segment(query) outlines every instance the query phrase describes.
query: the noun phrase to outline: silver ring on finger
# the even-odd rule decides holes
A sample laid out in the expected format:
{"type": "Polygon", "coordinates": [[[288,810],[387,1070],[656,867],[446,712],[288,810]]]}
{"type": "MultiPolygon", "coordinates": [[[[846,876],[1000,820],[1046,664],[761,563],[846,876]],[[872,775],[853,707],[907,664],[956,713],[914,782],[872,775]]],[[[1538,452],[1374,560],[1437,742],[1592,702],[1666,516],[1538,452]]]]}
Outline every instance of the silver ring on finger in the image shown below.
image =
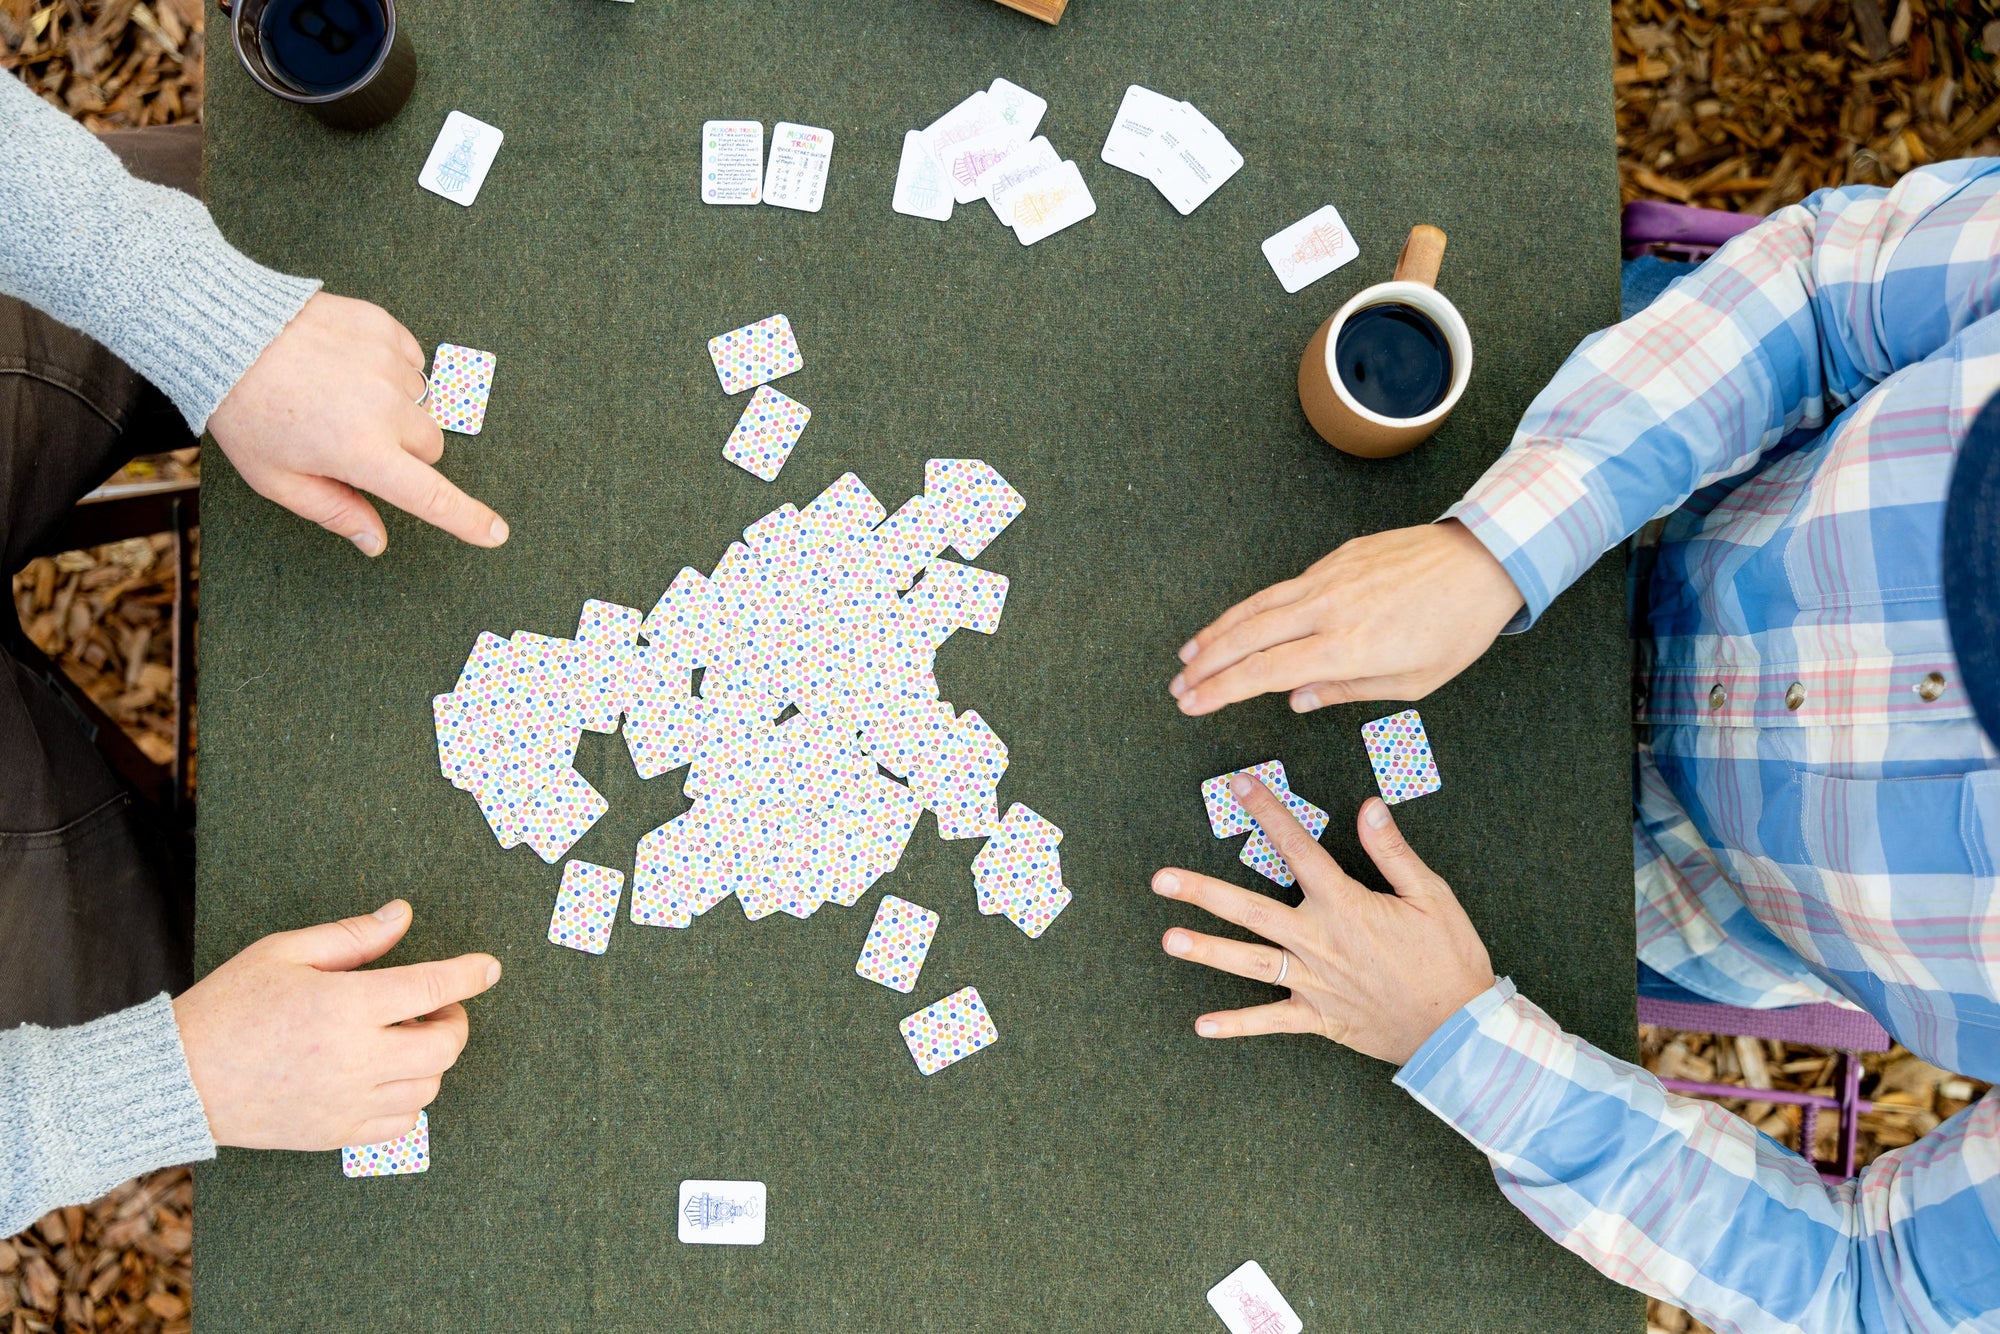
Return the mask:
{"type": "Polygon", "coordinates": [[[1274,987],[1284,985],[1289,969],[1290,956],[1287,950],[1280,948],[1281,966],[1278,974],[1273,983],[1274,987]]]}

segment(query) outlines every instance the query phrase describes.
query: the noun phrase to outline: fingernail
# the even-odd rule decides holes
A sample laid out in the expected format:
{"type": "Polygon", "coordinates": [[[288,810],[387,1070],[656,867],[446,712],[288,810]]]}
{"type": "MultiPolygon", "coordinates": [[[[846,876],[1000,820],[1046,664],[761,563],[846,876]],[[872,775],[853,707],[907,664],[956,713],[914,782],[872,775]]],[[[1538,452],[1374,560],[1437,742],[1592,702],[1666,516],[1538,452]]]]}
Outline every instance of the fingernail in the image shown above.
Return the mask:
{"type": "Polygon", "coordinates": [[[1379,830],[1390,824],[1391,816],[1385,803],[1376,800],[1370,802],[1364,811],[1363,818],[1368,827],[1379,830]]]}
{"type": "Polygon", "coordinates": [[[1216,1037],[1219,1032],[1219,1025],[1215,1020],[1204,1019],[1197,1022],[1196,1030],[1199,1035],[1206,1037],[1216,1037]]]}
{"type": "Polygon", "coordinates": [[[1230,778],[1229,788],[1233,795],[1240,798],[1250,793],[1252,785],[1250,777],[1242,773],[1237,773],[1230,778]]]}
{"type": "Polygon", "coordinates": [[[401,919],[407,910],[407,906],[402,900],[395,900],[384,905],[372,914],[376,919],[385,923],[392,923],[401,919]]]}
{"type": "Polygon", "coordinates": [[[490,987],[495,984],[500,978],[502,971],[501,966],[497,960],[489,964],[486,973],[486,984],[490,987]]]}
{"type": "Polygon", "coordinates": [[[383,548],[383,543],[381,538],[373,532],[362,532],[353,535],[350,539],[365,556],[372,558],[380,554],[383,548]]]}
{"type": "Polygon", "coordinates": [[[1179,885],[1178,877],[1170,872],[1161,872],[1154,878],[1153,885],[1154,890],[1163,895],[1172,896],[1178,893],[1179,885]]]}
{"type": "Polygon", "coordinates": [[[1185,955],[1189,951],[1191,944],[1190,938],[1184,933],[1178,931],[1168,932],[1165,943],[1168,952],[1175,955],[1185,955]]]}
{"type": "Polygon", "coordinates": [[[1318,696],[1310,690],[1300,690],[1293,695],[1290,702],[1292,710],[1296,713],[1305,713],[1316,709],[1321,706],[1318,696]]]}
{"type": "Polygon", "coordinates": [[[510,530],[504,519],[496,517],[491,524],[489,531],[489,541],[495,546],[503,544],[508,540],[510,530]]]}
{"type": "Polygon", "coordinates": [[[1178,650],[1177,658],[1184,663],[1191,662],[1198,650],[1198,644],[1196,640],[1191,639],[1178,650]]]}
{"type": "Polygon", "coordinates": [[[1177,674],[1169,684],[1169,692],[1177,699],[1181,698],[1187,691],[1184,674],[1177,674]]]}

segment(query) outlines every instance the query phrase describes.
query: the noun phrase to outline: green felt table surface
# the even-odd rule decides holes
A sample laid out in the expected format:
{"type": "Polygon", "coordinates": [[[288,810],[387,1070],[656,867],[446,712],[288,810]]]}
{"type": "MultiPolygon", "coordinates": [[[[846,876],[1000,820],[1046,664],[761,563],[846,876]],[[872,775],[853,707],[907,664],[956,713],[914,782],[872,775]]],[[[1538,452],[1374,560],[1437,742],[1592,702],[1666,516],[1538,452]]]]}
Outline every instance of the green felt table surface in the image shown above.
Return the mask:
{"type": "MultiPolygon", "coordinates": [[[[400,118],[365,135],[332,132],[254,89],[224,46],[210,60],[208,191],[226,230],[255,257],[389,307],[420,337],[493,350],[499,365],[484,434],[449,438],[444,471],[512,521],[504,549],[476,551],[392,513],[388,555],[371,563],[212,468],[205,505],[199,962],[208,969],[260,935],[411,898],[416,925],[388,963],[486,949],[507,965],[433,1111],[434,1167],[423,1177],[348,1182],[331,1155],[224,1153],[198,1173],[197,1306],[202,1330],[1210,1330],[1205,1289],[1256,1257],[1314,1330],[1636,1330],[1640,1304],[1542,1236],[1501,1198],[1481,1157],[1390,1083],[1391,1067],[1313,1038],[1204,1043],[1192,1018],[1273,993],[1163,956],[1160,932],[1199,915],[1147,892],[1149,872],[1170,862],[1262,886],[1207,829],[1197,785],[1215,772],[1279,756],[1299,791],[1335,813],[1325,846],[1358,871],[1352,812],[1373,789],[1358,726],[1399,706],[1346,706],[1299,719],[1270,699],[1190,722],[1166,695],[1177,644],[1232,603],[1363,532],[1435,518],[1502,448],[1526,403],[1581,335],[1615,317],[1617,254],[1608,13],[1601,4],[1078,0],[1054,29],[984,1],[406,0],[421,78],[400,118]],[[1061,859],[1076,901],[1039,942],[974,909],[969,842],[940,843],[927,817],[898,870],[853,908],[750,924],[728,903],[683,932],[620,925],[602,958],[545,943],[558,869],[494,843],[471,800],[438,776],[429,710],[482,629],[570,634],[586,597],[648,607],[683,564],[708,568],[745,524],[853,469],[893,508],[938,455],[985,457],[1027,496],[1028,510],[978,561],[1013,580],[999,633],[954,635],[937,662],[943,695],[984,715],[1012,747],[1001,802],[1024,800],[1068,831],[1061,859]],[[1403,459],[1362,463],[1316,441],[1293,392],[1297,352],[1339,301],[1387,273],[1414,222],[1450,233],[1441,287],[1462,306],[1478,348],[1471,389],[1443,433],[1403,459]],[[1001,73],[1048,97],[1044,132],[1089,180],[1097,216],[1024,249],[976,202],[942,226],[889,210],[902,138],[1001,73]],[[720,393],[704,340],[779,310],[798,328],[806,368],[780,384],[815,416],[779,480],[762,484],[719,457],[744,400],[720,393]],[[1232,138],[1248,165],[1192,217],[1096,155],[1127,84],[1192,100],[1232,138]],[[699,204],[699,122],[727,116],[823,125],[838,136],[822,213],[699,204]],[[970,982],[988,998],[1001,1042],[935,1078],[920,1078],[895,1029],[901,1016],[970,982]],[[676,1183],[691,1176],[768,1182],[769,1240],[754,1250],[677,1244],[676,1183]],[[914,996],[860,981],[852,966],[883,890],[938,910],[944,920],[914,996]],[[1327,201],[1338,204],[1363,247],[1360,260],[1296,296],[1280,291],[1258,243],[1327,201]],[[451,108],[502,127],[506,144],[470,210],[418,190],[416,174],[451,108]]],[[[1500,968],[1569,1028],[1621,1055],[1635,1048],[1626,664],[1617,561],[1602,562],[1528,635],[1510,638],[1423,705],[1445,787],[1399,810],[1408,837],[1458,889],[1500,968]]],[[[587,734],[577,766],[612,802],[574,854],[629,871],[637,838],[686,806],[677,775],[638,781],[618,738],[587,734]]]]}

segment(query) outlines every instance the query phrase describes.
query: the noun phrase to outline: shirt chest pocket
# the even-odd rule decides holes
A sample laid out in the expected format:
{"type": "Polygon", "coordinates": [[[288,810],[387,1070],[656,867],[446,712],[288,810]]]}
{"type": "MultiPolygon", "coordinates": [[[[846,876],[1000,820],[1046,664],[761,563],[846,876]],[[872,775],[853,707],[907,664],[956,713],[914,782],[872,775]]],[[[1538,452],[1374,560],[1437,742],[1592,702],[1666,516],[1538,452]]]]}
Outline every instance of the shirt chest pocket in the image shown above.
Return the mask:
{"type": "Polygon", "coordinates": [[[1801,611],[1835,611],[1917,602],[1941,603],[1943,506],[1956,456],[1955,440],[1964,424],[1954,425],[1949,386],[1929,382],[1956,374],[1949,361],[1906,367],[1841,416],[1806,455],[1818,463],[1798,500],[1783,557],[1786,575],[1801,611]]]}
{"type": "Polygon", "coordinates": [[[1994,864],[2000,838],[2000,770],[1958,775],[1880,780],[1835,779],[1808,772],[1798,776],[1799,822],[1805,860],[1818,871],[1824,909],[1835,919],[1824,924],[1882,965],[1899,957],[1913,961],[1921,971],[1960,973],[1959,983],[1988,972],[1987,937],[1996,919],[1994,864]]]}

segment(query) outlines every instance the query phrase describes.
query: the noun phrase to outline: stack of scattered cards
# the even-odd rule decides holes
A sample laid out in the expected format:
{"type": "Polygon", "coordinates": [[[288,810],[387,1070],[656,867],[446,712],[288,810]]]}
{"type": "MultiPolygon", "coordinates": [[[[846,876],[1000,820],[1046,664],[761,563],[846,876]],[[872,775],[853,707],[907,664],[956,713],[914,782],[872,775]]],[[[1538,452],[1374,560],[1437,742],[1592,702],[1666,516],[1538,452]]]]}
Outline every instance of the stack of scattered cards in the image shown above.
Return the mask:
{"type": "Polygon", "coordinates": [[[1031,245],[1092,215],[1096,205],[1074,161],[1064,161],[1045,138],[1034,135],[1048,104],[1044,99],[1003,78],[996,78],[989,89],[976,92],[924,129],[907,131],[891,206],[899,213],[941,221],[950,219],[955,206],[983,198],[1023,245],[1031,245]]]}
{"type": "MultiPolygon", "coordinates": [[[[502,847],[524,843],[554,865],[608,807],[571,764],[582,731],[622,732],[639,775],[649,778],[683,766],[693,807],[642,840],[630,886],[634,922],[682,927],[732,894],[752,920],[780,911],[804,918],[828,902],[849,906],[895,865],[923,810],[932,810],[944,839],[997,837],[995,859],[1020,870],[1016,888],[981,882],[981,900],[1036,935],[1068,900],[1052,850],[1061,832],[1019,805],[1001,822],[996,797],[1008,749],[980,715],[940,700],[932,666],[938,646],[956,630],[995,631],[1009,587],[1005,576],[943,558],[947,548],[971,560],[1025,509],[1025,500],[981,460],[940,458],[926,465],[926,489],[890,515],[854,474],[845,474],[802,511],[787,504],[751,525],[709,574],[684,568],[649,613],[596,600],[585,603],[575,638],[481,634],[453,691],[433,700],[441,772],[475,799],[502,847]]],[[[581,949],[602,949],[621,876],[577,862],[568,868],[552,937],[581,949]]]]}
{"type": "Polygon", "coordinates": [[[822,206],[834,141],[831,130],[780,121],[773,127],[768,162],[765,157],[763,123],[752,120],[713,120],[703,124],[700,193],[704,203],[715,205],[753,205],[761,203],[803,211],[818,212],[822,206]]]}
{"type": "Polygon", "coordinates": [[[1137,84],[1128,87],[1101,152],[1103,162],[1148,178],[1183,216],[1192,213],[1243,166],[1244,158],[1213,123],[1190,103],[1173,100],[1137,84]]]}
{"type": "Polygon", "coordinates": [[[1258,780],[1292,812],[1311,838],[1318,840],[1329,822],[1328,813],[1292,792],[1282,762],[1274,760],[1212,778],[1202,783],[1201,792],[1215,838],[1223,839],[1247,832],[1251,834],[1239,854],[1240,862],[1283,887],[1295,883],[1295,875],[1269,839],[1229,789],[1229,781],[1240,771],[1258,780]]]}
{"type": "Polygon", "coordinates": [[[730,396],[755,387],[756,391],[724,446],[723,457],[764,481],[775,481],[812,415],[809,408],[769,386],[769,381],[800,371],[804,363],[798,343],[787,316],[779,314],[710,339],[707,349],[723,389],[730,396]]]}

